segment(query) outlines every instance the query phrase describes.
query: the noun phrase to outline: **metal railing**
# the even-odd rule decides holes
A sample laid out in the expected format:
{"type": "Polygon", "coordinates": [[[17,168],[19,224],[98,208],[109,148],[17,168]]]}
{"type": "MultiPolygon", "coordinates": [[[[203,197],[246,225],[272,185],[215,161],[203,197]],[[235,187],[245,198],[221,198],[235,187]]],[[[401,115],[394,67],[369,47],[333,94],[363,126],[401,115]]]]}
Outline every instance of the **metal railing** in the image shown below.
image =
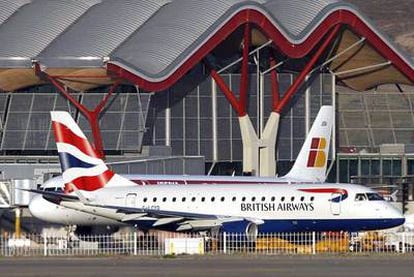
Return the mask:
{"type": "Polygon", "coordinates": [[[414,253],[414,232],[397,232],[321,233],[314,232],[304,233],[286,233],[260,234],[253,242],[243,233],[223,233],[216,236],[203,235],[198,233],[171,233],[161,232],[144,234],[137,232],[108,235],[61,236],[49,235],[31,234],[18,239],[0,236],[0,256],[89,256],[112,255],[128,255],[157,256],[183,254],[235,254],[239,253],[268,255],[287,254],[307,254],[311,255],[327,253],[331,254],[358,253],[414,253]]]}

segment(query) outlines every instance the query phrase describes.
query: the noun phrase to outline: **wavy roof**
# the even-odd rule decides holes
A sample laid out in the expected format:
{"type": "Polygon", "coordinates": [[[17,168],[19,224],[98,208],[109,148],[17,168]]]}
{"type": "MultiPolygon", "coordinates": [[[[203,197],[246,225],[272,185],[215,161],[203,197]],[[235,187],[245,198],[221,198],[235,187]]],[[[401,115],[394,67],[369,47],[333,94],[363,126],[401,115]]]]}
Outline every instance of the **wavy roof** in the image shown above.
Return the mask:
{"type": "MultiPolygon", "coordinates": [[[[118,75],[148,90],[162,90],[171,86],[242,25],[250,21],[256,30],[274,42],[272,46],[279,54],[299,60],[309,54],[335,25],[339,24],[344,26],[329,54],[331,58],[362,38],[366,37],[366,43],[334,60],[330,65],[331,70],[341,73],[338,77],[343,84],[361,90],[383,83],[403,83],[412,84],[414,80],[414,62],[402,52],[363,15],[353,6],[343,1],[329,0],[270,0],[266,1],[222,0],[81,0],[21,0],[7,11],[0,10],[0,82],[0,89],[11,90],[40,82],[29,70],[33,70],[31,61],[36,60],[47,73],[69,77],[68,85],[81,90],[102,84],[111,83],[111,76],[118,75]],[[385,64],[374,70],[368,69],[357,74],[350,72],[357,67],[365,67],[376,64],[385,64]],[[91,76],[89,86],[84,80],[77,85],[76,77],[91,76]],[[20,82],[12,82],[10,77],[20,74],[20,82]],[[91,77],[105,74],[106,78],[91,77]],[[31,76],[25,80],[24,74],[31,76]],[[2,21],[3,11],[6,19],[2,21]]],[[[3,3],[17,3],[13,0],[0,2],[0,9],[3,3]]]]}

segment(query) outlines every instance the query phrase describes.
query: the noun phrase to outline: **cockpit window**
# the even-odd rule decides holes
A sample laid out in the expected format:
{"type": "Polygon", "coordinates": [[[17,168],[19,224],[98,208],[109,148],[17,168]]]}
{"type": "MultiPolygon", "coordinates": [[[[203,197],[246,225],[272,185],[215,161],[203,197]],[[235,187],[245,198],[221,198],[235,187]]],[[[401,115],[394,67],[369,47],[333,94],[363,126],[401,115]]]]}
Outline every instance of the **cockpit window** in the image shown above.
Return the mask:
{"type": "Polygon", "coordinates": [[[43,190],[47,191],[54,191],[57,189],[54,187],[48,187],[43,190]]]}
{"type": "Polygon", "coordinates": [[[366,201],[367,199],[367,198],[366,194],[362,193],[358,193],[357,195],[356,193],[355,200],[356,201],[366,201]]]}
{"type": "Polygon", "coordinates": [[[368,200],[371,201],[382,201],[385,199],[382,196],[377,193],[367,193],[368,200]]]}

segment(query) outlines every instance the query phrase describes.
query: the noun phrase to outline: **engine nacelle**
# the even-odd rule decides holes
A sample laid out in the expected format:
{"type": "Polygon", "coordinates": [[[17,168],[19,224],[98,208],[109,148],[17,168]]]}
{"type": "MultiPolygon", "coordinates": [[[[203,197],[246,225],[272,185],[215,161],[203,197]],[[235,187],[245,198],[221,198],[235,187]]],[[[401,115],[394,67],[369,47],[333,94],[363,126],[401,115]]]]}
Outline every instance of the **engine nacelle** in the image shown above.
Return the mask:
{"type": "Polygon", "coordinates": [[[98,237],[94,238],[94,236],[105,235],[110,235],[118,231],[120,227],[116,226],[109,226],[111,225],[103,226],[83,226],[77,225],[75,230],[74,233],[79,239],[88,241],[99,240],[99,238],[98,237]]]}
{"type": "Polygon", "coordinates": [[[248,241],[255,242],[257,238],[258,234],[258,228],[257,224],[254,223],[249,221],[243,221],[241,222],[233,222],[223,223],[222,228],[223,232],[239,234],[244,234],[244,235],[247,240],[248,241]]]}

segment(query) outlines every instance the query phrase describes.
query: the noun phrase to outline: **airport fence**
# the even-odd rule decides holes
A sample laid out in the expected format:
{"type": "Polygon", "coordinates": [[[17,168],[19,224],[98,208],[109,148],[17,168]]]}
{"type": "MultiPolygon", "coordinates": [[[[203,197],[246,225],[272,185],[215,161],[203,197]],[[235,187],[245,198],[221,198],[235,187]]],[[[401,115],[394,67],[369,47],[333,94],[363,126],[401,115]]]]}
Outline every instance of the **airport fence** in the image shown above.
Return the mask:
{"type": "Polygon", "coordinates": [[[145,234],[137,232],[108,235],[61,236],[33,234],[23,236],[19,239],[0,236],[0,256],[92,256],[121,255],[156,256],[186,254],[236,254],[240,253],[269,255],[284,254],[317,254],[328,253],[332,254],[349,253],[405,253],[414,254],[414,233],[408,232],[388,232],[338,233],[287,233],[261,234],[253,241],[243,234],[225,233],[215,236],[204,235],[197,233],[168,233],[162,232],[145,234]]]}

